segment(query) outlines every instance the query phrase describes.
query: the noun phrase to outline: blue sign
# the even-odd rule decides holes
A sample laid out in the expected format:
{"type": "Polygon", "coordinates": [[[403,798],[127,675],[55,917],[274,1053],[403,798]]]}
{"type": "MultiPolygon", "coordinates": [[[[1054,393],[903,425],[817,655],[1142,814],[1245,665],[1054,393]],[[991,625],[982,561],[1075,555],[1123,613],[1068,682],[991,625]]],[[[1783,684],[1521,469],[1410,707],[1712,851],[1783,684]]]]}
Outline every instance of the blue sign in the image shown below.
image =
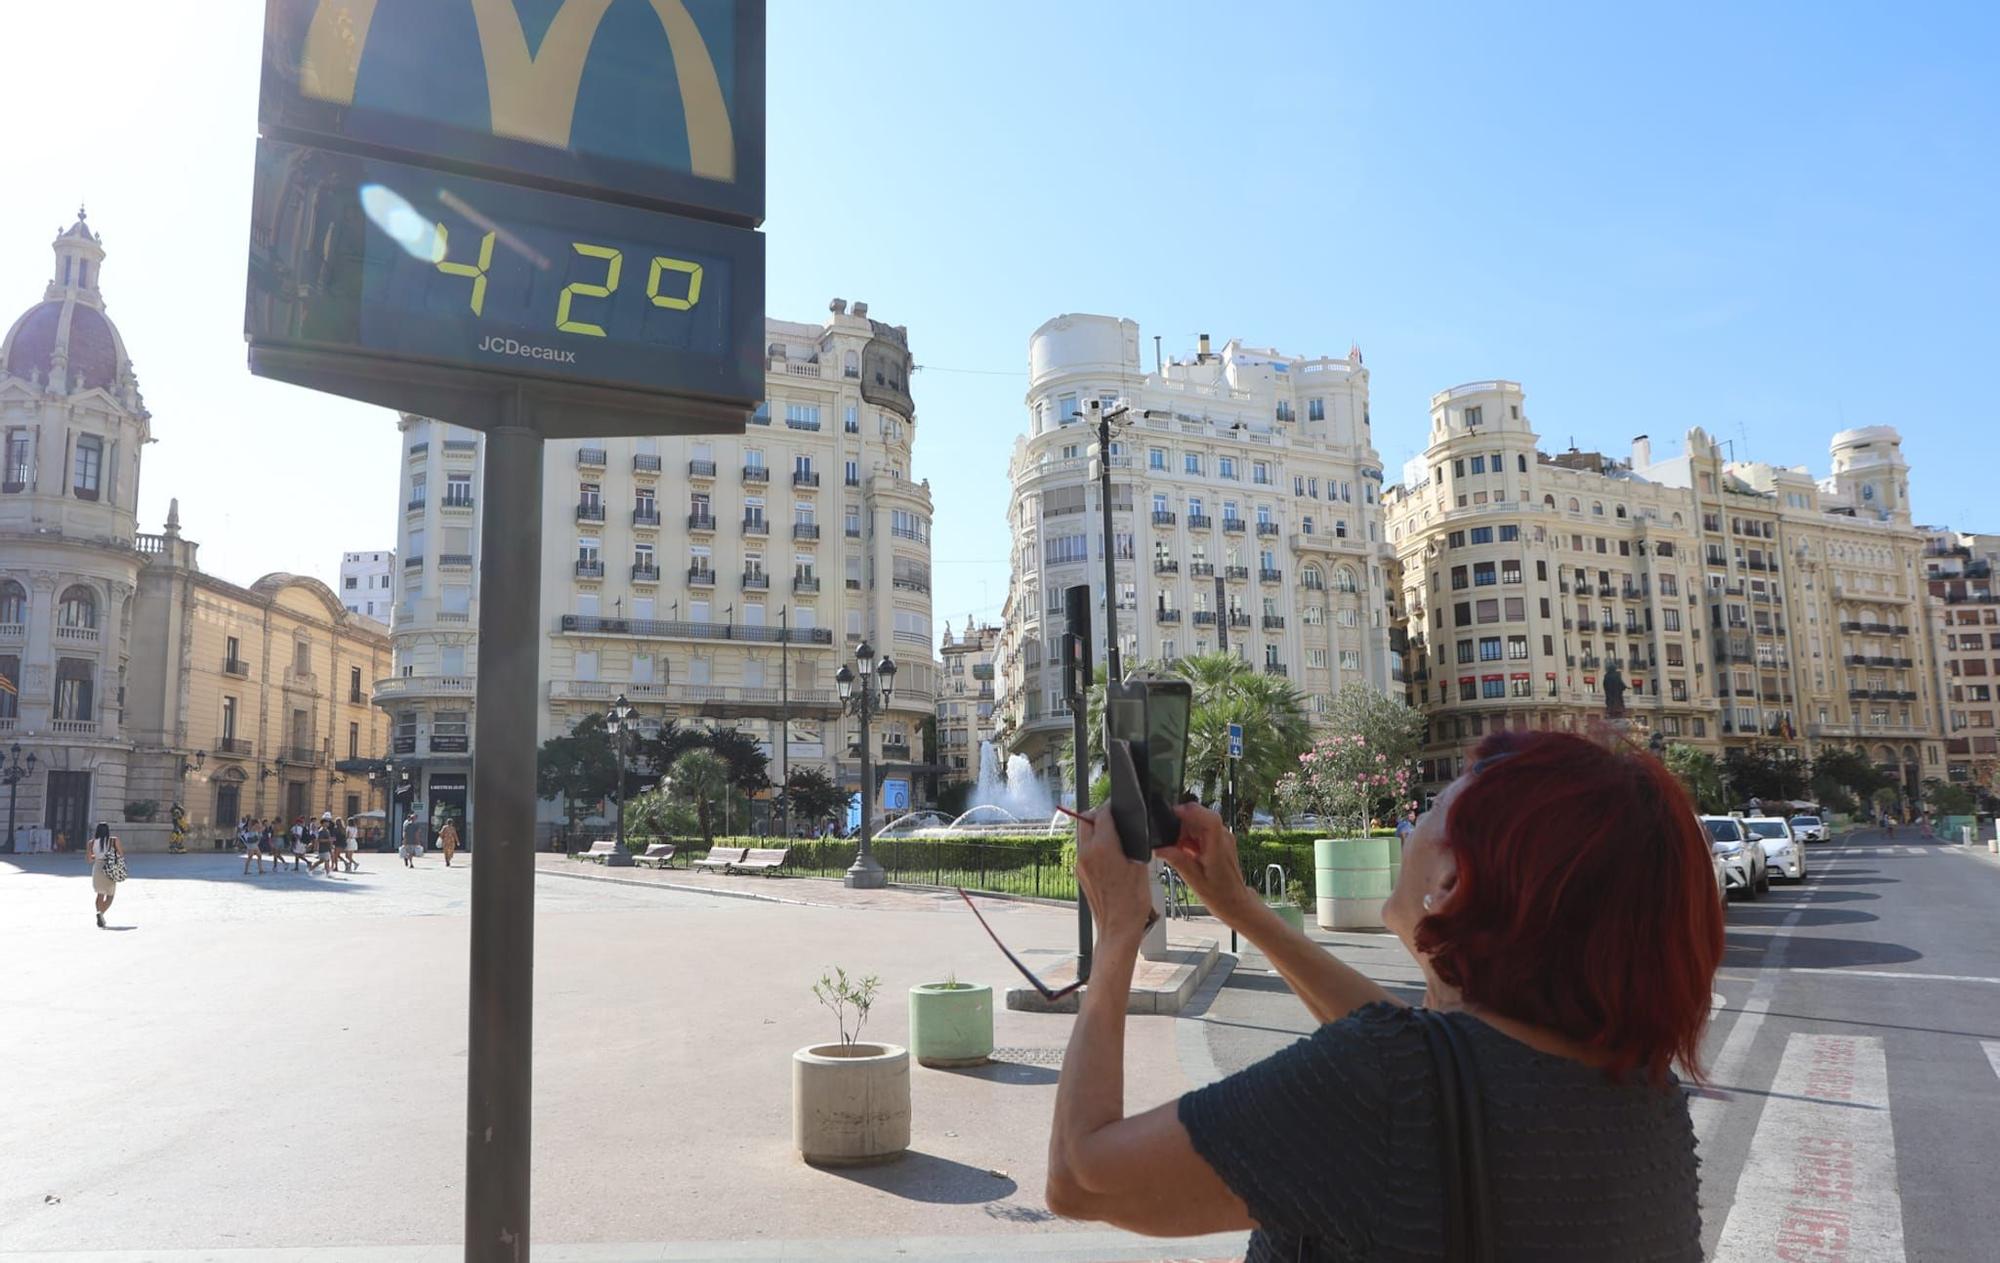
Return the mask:
{"type": "Polygon", "coordinates": [[[861,795],[857,793],[850,796],[846,816],[846,828],[851,831],[859,828],[861,820],[861,795]]]}
{"type": "Polygon", "coordinates": [[[910,783],[907,779],[884,778],[882,794],[883,807],[887,810],[899,811],[909,809],[910,783]]]}
{"type": "Polygon", "coordinates": [[[1228,726],[1228,757],[1232,759],[1239,759],[1243,757],[1243,725],[1231,722],[1228,726]]]}

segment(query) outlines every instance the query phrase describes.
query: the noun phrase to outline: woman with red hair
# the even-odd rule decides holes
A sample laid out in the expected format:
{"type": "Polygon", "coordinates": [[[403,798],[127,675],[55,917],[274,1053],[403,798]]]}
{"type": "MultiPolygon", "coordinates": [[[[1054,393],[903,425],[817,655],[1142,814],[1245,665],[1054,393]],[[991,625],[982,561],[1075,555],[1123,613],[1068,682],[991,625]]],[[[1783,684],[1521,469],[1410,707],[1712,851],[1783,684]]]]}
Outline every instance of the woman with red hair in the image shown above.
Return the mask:
{"type": "Polygon", "coordinates": [[[1414,1010],[1280,920],[1244,884],[1234,839],[1211,811],[1183,805],[1181,844],[1159,852],[1218,917],[1251,940],[1323,1025],[1309,1038],[1231,1077],[1129,1118],[1123,1113],[1123,1025],[1132,972],[1151,906],[1145,867],[1123,857],[1107,810],[1079,825],[1079,874],[1100,927],[1093,970],[1064,1061],[1051,1140],[1048,1199],[1056,1213],[1171,1237],[1252,1228],[1247,1261],[1480,1258],[1700,1260],[1695,1139],[1675,1066],[1698,1076],[1697,1056],[1724,942],[1709,846],[1685,791],[1654,757],[1557,733],[1514,733],[1489,738],[1406,839],[1402,872],[1383,917],[1423,969],[1425,1006],[1414,1010]]]}

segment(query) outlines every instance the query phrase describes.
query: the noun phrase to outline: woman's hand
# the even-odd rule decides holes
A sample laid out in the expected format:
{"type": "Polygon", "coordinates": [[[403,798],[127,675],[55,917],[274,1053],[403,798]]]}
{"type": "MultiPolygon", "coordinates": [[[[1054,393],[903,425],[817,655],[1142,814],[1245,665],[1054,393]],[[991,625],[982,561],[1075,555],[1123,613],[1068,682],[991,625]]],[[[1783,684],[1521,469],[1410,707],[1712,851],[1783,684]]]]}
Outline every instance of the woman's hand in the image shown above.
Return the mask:
{"type": "Polygon", "coordinates": [[[1126,857],[1108,806],[1101,806],[1078,817],[1078,850],[1077,873],[1102,937],[1108,940],[1124,935],[1135,945],[1149,924],[1153,911],[1147,866],[1126,857]]]}
{"type": "Polygon", "coordinates": [[[1212,913],[1227,923],[1257,902],[1243,879],[1236,841],[1217,813],[1195,802],[1175,806],[1182,825],[1178,843],[1155,852],[1175,870],[1212,913]]]}

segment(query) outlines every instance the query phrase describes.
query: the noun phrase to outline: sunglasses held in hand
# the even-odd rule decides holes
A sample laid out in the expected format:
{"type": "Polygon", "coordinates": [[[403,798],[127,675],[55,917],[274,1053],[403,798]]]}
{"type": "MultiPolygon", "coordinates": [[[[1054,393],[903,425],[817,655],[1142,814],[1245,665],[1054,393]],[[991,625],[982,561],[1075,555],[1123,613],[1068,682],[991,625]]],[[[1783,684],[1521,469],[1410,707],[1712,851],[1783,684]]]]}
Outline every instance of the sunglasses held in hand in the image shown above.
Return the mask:
{"type": "Polygon", "coordinates": [[[1081,989],[1086,984],[1082,978],[1060,988],[1051,988],[1037,977],[1021,959],[1005,945],[982,915],[974,902],[963,888],[957,890],[981,925],[1010,962],[1039,994],[1045,1002],[1054,1002],[1081,989]]]}

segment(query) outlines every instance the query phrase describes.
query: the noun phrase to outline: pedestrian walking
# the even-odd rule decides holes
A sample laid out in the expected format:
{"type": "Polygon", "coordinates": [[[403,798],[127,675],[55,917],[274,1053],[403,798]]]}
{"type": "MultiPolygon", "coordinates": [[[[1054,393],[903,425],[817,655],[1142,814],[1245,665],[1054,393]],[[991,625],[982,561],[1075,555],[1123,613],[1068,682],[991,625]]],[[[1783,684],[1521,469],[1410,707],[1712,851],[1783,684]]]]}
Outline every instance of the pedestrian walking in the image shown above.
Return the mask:
{"type": "Polygon", "coordinates": [[[244,855],[243,875],[248,875],[253,859],[260,875],[264,872],[263,856],[260,846],[261,837],[251,827],[250,821],[245,817],[238,825],[238,841],[244,855]]]}
{"type": "Polygon", "coordinates": [[[451,867],[453,857],[459,846],[459,837],[454,820],[447,819],[439,833],[439,839],[446,866],[451,867]]]}
{"type": "Polygon", "coordinates": [[[1120,1104],[1126,998],[1152,908],[1146,865],[1125,858],[1110,811],[1100,807],[1078,825],[1078,874],[1099,928],[1092,977],[1075,1022],[1055,1101],[1047,1191],[1052,1212],[1165,1236],[1252,1229],[1248,1258],[1259,1260],[1547,1258],[1702,1259],[1695,1134],[1676,1064],[1699,1080],[1701,1043],[1725,942],[1708,841],[1685,789],[1655,758],[1556,732],[1507,732],[1483,741],[1470,767],[1417,823],[1382,917],[1423,971],[1424,1007],[1413,1008],[1282,920],[1245,884],[1234,835],[1206,808],[1180,806],[1181,841],[1153,853],[1181,874],[1209,911],[1260,949],[1323,1025],[1311,1036],[1236,1074],[1128,1118],[1120,1104]],[[1581,1188],[1589,1197],[1570,1205],[1562,1191],[1581,1188]]]}
{"type": "Polygon", "coordinates": [[[99,928],[106,928],[105,917],[115,897],[118,883],[125,879],[125,859],[119,839],[110,833],[108,823],[99,822],[88,844],[93,889],[95,897],[96,922],[99,928]]]}
{"type": "Polygon", "coordinates": [[[416,813],[413,812],[405,818],[402,828],[402,842],[399,850],[406,867],[414,869],[414,858],[423,852],[424,846],[421,823],[416,813]]]}
{"type": "Polygon", "coordinates": [[[1413,809],[1405,809],[1400,815],[1396,823],[1395,830],[1399,840],[1399,846],[1407,847],[1409,837],[1415,828],[1415,817],[1413,809]]]}

